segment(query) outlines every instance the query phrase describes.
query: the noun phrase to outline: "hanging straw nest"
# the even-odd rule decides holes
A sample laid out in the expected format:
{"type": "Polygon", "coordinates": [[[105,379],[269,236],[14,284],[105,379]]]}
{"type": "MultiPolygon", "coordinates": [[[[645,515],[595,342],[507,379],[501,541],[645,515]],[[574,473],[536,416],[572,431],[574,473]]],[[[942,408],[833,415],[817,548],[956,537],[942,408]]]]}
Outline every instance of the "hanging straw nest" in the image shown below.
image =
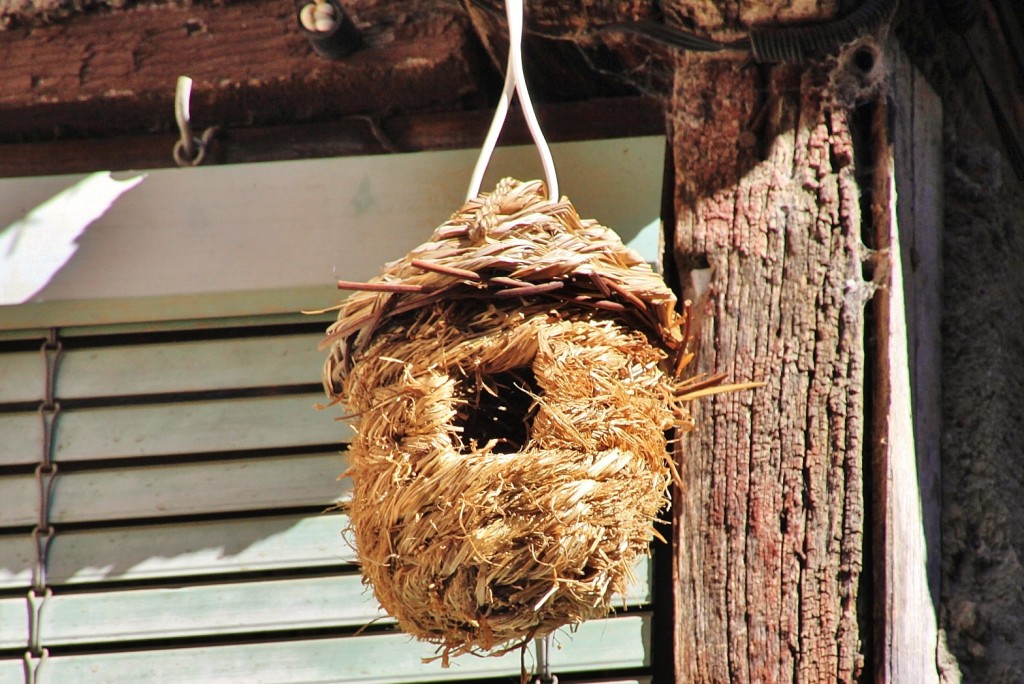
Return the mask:
{"type": "Polygon", "coordinates": [[[324,386],[333,402],[348,406],[357,433],[349,449],[353,495],[347,507],[364,576],[384,608],[413,636],[438,644],[443,658],[469,652],[502,652],[565,625],[608,614],[614,593],[627,590],[638,555],[647,553],[657,512],[665,505],[674,470],[666,448],[666,430],[693,427],[683,403],[720,379],[680,382],[679,372],[689,359],[675,297],[645,262],[609,229],[579,217],[570,202],[548,203],[542,183],[505,179],[492,194],[472,199],[426,242],[368,283],[339,283],[340,287],[360,290],[339,306],[339,320],[328,329],[324,386]]]}

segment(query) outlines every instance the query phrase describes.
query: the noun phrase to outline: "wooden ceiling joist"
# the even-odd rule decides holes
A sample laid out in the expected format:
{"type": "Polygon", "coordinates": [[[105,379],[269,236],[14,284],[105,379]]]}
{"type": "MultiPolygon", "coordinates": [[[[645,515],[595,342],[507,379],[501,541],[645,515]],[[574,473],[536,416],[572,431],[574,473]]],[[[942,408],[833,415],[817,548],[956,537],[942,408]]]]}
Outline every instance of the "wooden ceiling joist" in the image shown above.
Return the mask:
{"type": "MultiPolygon", "coordinates": [[[[484,139],[493,113],[489,108],[468,111],[412,113],[387,116],[355,115],[336,120],[256,126],[226,126],[220,129],[204,158],[203,165],[231,164],[467,148],[478,147],[484,139]]],[[[101,170],[149,169],[175,166],[171,151],[178,137],[174,131],[128,135],[98,138],[0,144],[0,178],[80,173],[101,170]]],[[[663,103],[655,97],[624,97],[538,106],[538,114],[549,142],[567,142],[594,139],[621,138],[663,134],[665,130],[663,103]]],[[[518,109],[512,109],[498,145],[528,144],[531,138],[518,109]]]]}
{"type": "Polygon", "coordinates": [[[365,47],[341,61],[329,61],[316,56],[297,26],[295,2],[289,0],[255,0],[224,5],[146,6],[80,15],[57,24],[0,32],[0,141],[27,141],[173,130],[173,96],[176,77],[189,74],[195,81],[191,107],[196,125],[267,124],[332,118],[364,112],[457,109],[487,86],[495,75],[481,72],[480,47],[458,2],[415,3],[420,11],[409,11],[410,3],[378,2],[362,17],[354,17],[363,30],[365,47]]]}

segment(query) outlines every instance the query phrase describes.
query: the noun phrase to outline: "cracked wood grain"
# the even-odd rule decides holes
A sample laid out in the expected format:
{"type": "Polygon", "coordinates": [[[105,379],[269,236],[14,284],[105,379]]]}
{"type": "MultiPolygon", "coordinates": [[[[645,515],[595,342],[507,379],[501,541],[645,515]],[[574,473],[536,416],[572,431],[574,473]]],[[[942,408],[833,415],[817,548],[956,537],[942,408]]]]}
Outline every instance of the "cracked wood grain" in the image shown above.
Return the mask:
{"type": "Polygon", "coordinates": [[[763,76],[754,66],[683,56],[668,114],[676,167],[676,254],[678,264],[707,264],[711,270],[709,288],[695,304],[702,324],[696,338],[700,372],[727,372],[730,381],[763,380],[767,386],[756,391],[721,395],[696,407],[697,429],[678,450],[686,489],[676,493],[677,682],[854,682],[863,666],[857,607],[863,549],[863,410],[865,303],[873,290],[862,276],[861,218],[849,127],[844,113],[826,111],[813,75],[780,67],[763,76]]]}
{"type": "Polygon", "coordinates": [[[232,4],[143,6],[76,16],[61,23],[5,31],[0,46],[0,133],[6,140],[81,137],[173,130],[173,87],[178,75],[189,75],[196,81],[191,106],[197,125],[247,125],[316,120],[368,112],[456,109],[481,92],[483,78],[475,39],[463,10],[454,2],[402,2],[405,13],[392,12],[398,0],[366,0],[358,5],[365,48],[338,62],[317,57],[299,31],[293,3],[282,0],[247,0],[232,4]]]}

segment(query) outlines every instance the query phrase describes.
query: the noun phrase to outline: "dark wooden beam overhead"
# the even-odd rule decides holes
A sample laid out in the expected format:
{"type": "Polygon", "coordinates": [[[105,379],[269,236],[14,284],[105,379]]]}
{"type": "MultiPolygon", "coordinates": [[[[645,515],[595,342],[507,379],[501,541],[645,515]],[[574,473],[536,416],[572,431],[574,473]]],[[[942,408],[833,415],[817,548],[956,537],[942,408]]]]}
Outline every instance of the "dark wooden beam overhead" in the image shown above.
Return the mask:
{"type": "MultiPolygon", "coordinates": [[[[357,115],[333,121],[255,126],[224,127],[212,142],[203,164],[227,164],[479,147],[484,139],[493,113],[490,108],[470,111],[432,112],[376,117],[357,115]]],[[[178,136],[170,132],[45,142],[0,144],[0,177],[48,175],[108,170],[147,169],[175,166],[171,150],[178,136]]],[[[560,142],[662,134],[665,130],[664,102],[654,97],[625,97],[539,106],[538,114],[549,142],[560,142]]],[[[512,109],[498,144],[503,145],[528,144],[531,139],[518,109],[512,109]]]]}
{"type": "Polygon", "coordinates": [[[353,17],[363,33],[364,47],[341,61],[328,61],[315,55],[297,26],[295,0],[254,0],[230,4],[141,6],[78,15],[57,24],[16,28],[0,34],[0,141],[30,141],[173,130],[173,88],[179,74],[195,79],[191,108],[196,126],[268,124],[335,118],[361,113],[458,109],[486,102],[496,76],[481,51],[464,9],[454,0],[413,1],[382,0],[360,2],[353,17]]]}
{"type": "MultiPolygon", "coordinates": [[[[196,125],[244,126],[334,120],[353,115],[387,116],[413,112],[485,109],[494,105],[507,51],[507,32],[501,3],[448,0],[358,0],[342,3],[362,35],[363,47],[336,62],[315,55],[297,23],[297,10],[304,0],[246,0],[229,4],[129,6],[122,9],[94,8],[51,24],[26,24],[0,33],[0,142],[30,142],[173,131],[173,91],[179,75],[193,77],[192,114],[196,125]]],[[[571,3],[552,7],[534,2],[529,10],[525,50],[529,80],[536,102],[562,102],[668,92],[670,52],[633,36],[600,34],[598,29],[610,23],[647,18],[654,11],[645,3],[594,2],[584,8],[571,3]]]]}

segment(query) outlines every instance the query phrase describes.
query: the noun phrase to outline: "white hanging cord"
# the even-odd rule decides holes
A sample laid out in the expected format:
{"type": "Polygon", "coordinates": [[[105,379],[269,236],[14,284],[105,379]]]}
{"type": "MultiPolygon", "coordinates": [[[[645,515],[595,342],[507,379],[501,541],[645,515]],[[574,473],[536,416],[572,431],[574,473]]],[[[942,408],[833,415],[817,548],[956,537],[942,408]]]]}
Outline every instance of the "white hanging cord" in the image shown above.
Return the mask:
{"type": "Polygon", "coordinates": [[[197,138],[193,135],[190,117],[190,100],[193,82],[192,78],[185,76],[179,76],[176,84],[174,106],[175,117],[181,137],[174,149],[174,155],[176,160],[181,157],[180,166],[189,163],[197,154],[197,138]]]}
{"type": "Polygon", "coordinates": [[[509,50],[504,87],[489,130],[473,173],[467,195],[467,201],[479,195],[484,174],[492,156],[498,138],[503,127],[513,94],[518,92],[526,122],[538,151],[544,171],[550,202],[556,202],[559,197],[558,181],[553,159],[534,110],[525,79],[522,56],[522,47],[524,12],[523,0],[507,0],[506,13],[509,29],[509,50]]]}

